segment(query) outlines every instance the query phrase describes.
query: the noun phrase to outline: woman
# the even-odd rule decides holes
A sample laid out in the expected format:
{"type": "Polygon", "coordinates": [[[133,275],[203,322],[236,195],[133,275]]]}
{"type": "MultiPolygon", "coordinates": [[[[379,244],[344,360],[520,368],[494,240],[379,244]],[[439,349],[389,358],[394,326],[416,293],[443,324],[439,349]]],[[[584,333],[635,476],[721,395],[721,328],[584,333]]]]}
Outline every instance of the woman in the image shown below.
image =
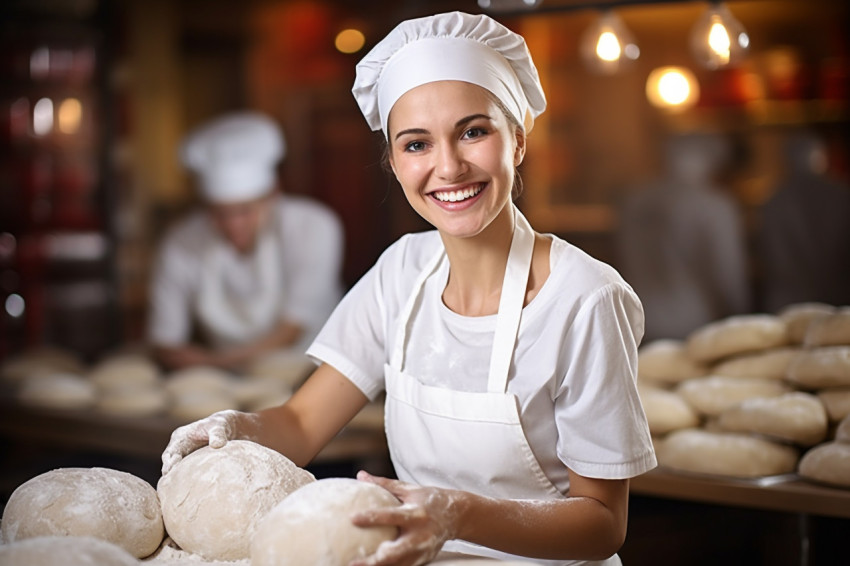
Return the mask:
{"type": "Polygon", "coordinates": [[[526,135],[546,101],[523,39],[487,17],[454,12],[403,22],[359,63],[354,93],[371,127],[385,132],[389,162],[412,207],[437,229],[398,240],[345,297],[307,353],[322,364],[286,405],[256,414],[224,412],[176,431],[163,456],[164,474],[183,455],[204,444],[220,446],[232,438],[249,438],[280,451],[304,466],[370,400],[386,389],[386,431],[398,481],[360,473],[357,478],[384,486],[406,504],[399,509],[367,511],[352,518],[359,526],[398,525],[400,536],[354,566],[424,564],[441,550],[506,559],[528,556],[540,564],[619,563],[616,553],[626,536],[628,479],[652,468],[656,462],[635,385],[637,350],[644,318],[638,298],[614,270],[555,237],[536,234],[511,202],[516,170],[526,151],[526,135]]]}

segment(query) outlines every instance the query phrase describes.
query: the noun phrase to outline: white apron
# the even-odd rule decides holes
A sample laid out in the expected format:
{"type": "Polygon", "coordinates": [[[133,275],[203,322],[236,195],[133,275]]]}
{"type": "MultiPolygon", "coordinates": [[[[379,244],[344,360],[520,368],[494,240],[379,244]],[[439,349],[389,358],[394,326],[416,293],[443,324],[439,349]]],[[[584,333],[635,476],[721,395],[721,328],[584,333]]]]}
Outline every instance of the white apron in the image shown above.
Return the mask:
{"type": "MultiPolygon", "coordinates": [[[[403,481],[421,485],[457,489],[502,499],[565,499],[544,474],[527,441],[520,422],[518,403],[515,396],[507,392],[507,382],[525,296],[534,242],[533,231],[524,216],[514,206],[515,226],[503,284],[490,362],[487,393],[466,392],[425,385],[404,371],[404,353],[407,330],[425,281],[446,258],[442,248],[423,270],[400,316],[390,363],[385,365],[386,398],[385,425],[391,457],[397,476],[403,481]]],[[[460,540],[445,542],[444,551],[508,560],[530,560],[460,540]]],[[[591,564],[620,565],[616,555],[603,562],[573,562],[536,559],[531,562],[546,565],[591,564]]]]}

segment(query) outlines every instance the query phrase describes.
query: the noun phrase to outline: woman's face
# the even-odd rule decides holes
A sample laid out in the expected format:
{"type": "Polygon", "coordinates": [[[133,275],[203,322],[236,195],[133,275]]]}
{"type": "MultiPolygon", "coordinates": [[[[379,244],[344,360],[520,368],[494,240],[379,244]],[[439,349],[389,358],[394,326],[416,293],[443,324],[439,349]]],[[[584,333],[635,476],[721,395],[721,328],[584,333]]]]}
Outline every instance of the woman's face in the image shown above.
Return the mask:
{"type": "Polygon", "coordinates": [[[388,139],[390,163],[407,199],[418,214],[447,236],[470,237],[480,234],[510,202],[515,170],[524,157],[525,139],[522,130],[511,123],[488,91],[476,85],[459,81],[438,81],[419,86],[405,93],[393,106],[388,121],[388,139]]]}

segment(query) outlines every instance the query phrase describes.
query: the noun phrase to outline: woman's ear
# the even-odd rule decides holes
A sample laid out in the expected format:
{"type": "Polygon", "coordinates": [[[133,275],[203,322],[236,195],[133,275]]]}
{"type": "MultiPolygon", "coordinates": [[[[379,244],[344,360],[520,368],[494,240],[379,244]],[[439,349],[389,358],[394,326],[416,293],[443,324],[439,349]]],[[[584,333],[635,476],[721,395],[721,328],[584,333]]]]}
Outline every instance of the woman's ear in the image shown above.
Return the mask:
{"type": "Polygon", "coordinates": [[[526,150],[526,136],[525,132],[522,128],[516,127],[515,130],[515,135],[516,145],[514,153],[514,166],[517,167],[522,163],[526,150]]]}

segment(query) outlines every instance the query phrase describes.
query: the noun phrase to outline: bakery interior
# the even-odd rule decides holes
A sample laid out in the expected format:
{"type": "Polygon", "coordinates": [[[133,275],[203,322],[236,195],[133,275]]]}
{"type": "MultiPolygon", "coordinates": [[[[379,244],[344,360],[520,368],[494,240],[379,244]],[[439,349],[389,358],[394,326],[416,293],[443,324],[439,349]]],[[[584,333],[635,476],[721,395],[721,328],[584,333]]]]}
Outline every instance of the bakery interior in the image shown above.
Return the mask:
{"type": "MultiPolygon", "coordinates": [[[[819,242],[844,263],[829,271],[799,250],[797,279],[843,283],[811,287],[811,295],[783,299],[767,290],[778,282],[762,254],[763,209],[789,175],[788,145],[795,139],[814,140],[822,158],[818,173],[848,199],[850,180],[848,3],[843,0],[732,0],[719,3],[673,0],[374,0],[5,0],[2,4],[0,106],[0,433],[0,509],[23,482],[55,468],[100,466],[125,471],[157,485],[161,453],[174,427],[204,415],[166,408],[101,408],[95,397],[79,400],[77,390],[29,397],[21,393],[46,367],[92,381],[111,359],[146,359],[145,333],[152,262],[165,229],[199,203],[191,180],[175,151],[186,132],[216,114],[250,107],[276,118],[285,130],[288,150],[279,170],[284,191],[317,199],[336,211],[345,230],[344,285],[351,287],[389,244],[405,233],[427,229],[381,166],[381,135],[368,130],[351,94],[355,63],[400,20],[452,10],[489,14],[526,38],[547,94],[548,106],[529,139],[529,156],[520,168],[525,189],[517,204],[539,232],[553,232],[628,275],[644,236],[622,237],[628,224],[623,202],[665,179],[675,140],[709,140],[722,156],[706,182],[738,211],[740,267],[722,251],[713,259],[708,243],[703,260],[712,272],[742,272],[738,301],[678,335],[648,328],[641,351],[646,354],[646,404],[665,404],[673,394],[692,420],[688,425],[649,421],[657,447],[681,429],[715,432],[723,409],[705,399],[729,384],[705,381],[726,363],[726,378],[771,381],[758,399],[801,393],[821,403],[822,426],[814,435],[769,441],[793,461],[779,472],[726,472],[659,457],[660,468],[632,480],[628,538],[619,553],[624,565],[673,564],[831,565],[849,562],[845,539],[850,526],[850,455],[836,481],[800,476],[798,463],[816,446],[835,443],[838,424],[850,414],[850,311],[850,218],[834,208],[808,219],[839,239],[819,242]],[[673,348],[709,325],[739,316],[765,316],[784,325],[782,339],[745,351],[678,362],[701,367],[686,378],[672,370],[673,348]],[[803,353],[834,347],[845,364],[829,377],[747,375],[745,355],[803,353]],[[709,10],[720,7],[749,39],[719,64],[700,50],[699,24],[709,10]],[[790,306],[810,305],[809,327],[830,315],[842,320],[844,341],[819,342],[791,336],[790,306]],[[604,29],[616,31],[627,56],[605,61],[590,48],[604,29]],[[672,70],[685,86],[670,95],[661,72],[672,70]]],[[[365,409],[308,468],[318,477],[352,476],[359,468],[391,476],[380,405],[365,409]]],[[[287,367],[286,387],[297,387],[305,369],[287,367]]],[[[675,296],[664,294],[671,306],[660,318],[678,316],[675,296]]],[[[765,431],[736,432],[763,441],[765,431]]],[[[717,220],[718,238],[725,238],[728,225],[717,220]]]]}

